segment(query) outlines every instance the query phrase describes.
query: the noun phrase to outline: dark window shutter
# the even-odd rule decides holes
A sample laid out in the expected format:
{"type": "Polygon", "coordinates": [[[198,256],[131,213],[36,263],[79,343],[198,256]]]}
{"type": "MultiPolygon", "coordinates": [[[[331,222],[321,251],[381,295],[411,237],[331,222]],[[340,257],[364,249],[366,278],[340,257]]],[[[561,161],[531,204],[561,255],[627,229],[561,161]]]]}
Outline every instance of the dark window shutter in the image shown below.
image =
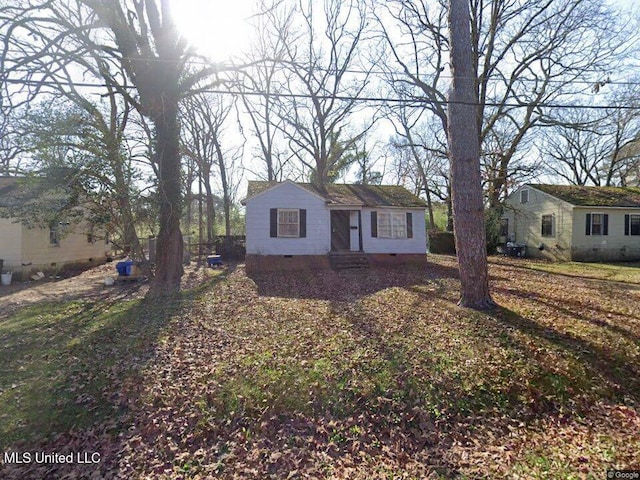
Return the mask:
{"type": "Polygon", "coordinates": [[[407,212],[406,215],[407,236],[407,238],[413,238],[413,226],[412,219],[413,217],[411,212],[407,212]]]}
{"type": "Polygon", "coordinates": [[[375,238],[376,236],[377,238],[377,212],[372,210],[371,215],[371,237],[375,238]]]}
{"type": "Polygon", "coordinates": [[[624,218],[624,235],[629,235],[630,233],[630,215],[628,214],[626,214],[624,218]]]}
{"type": "Polygon", "coordinates": [[[300,238],[306,238],[307,234],[306,221],[307,217],[306,213],[307,213],[306,209],[300,209],[299,212],[299,234],[300,238]]]}
{"type": "Polygon", "coordinates": [[[608,219],[609,215],[608,214],[604,214],[603,217],[603,235],[608,235],[608,219]]]}
{"type": "Polygon", "coordinates": [[[588,213],[586,215],[586,229],[585,234],[587,235],[591,235],[591,215],[592,214],[588,213]]]}
{"type": "Polygon", "coordinates": [[[271,208],[270,211],[270,237],[277,237],[277,231],[278,213],[278,209],[276,208],[271,208]]]}

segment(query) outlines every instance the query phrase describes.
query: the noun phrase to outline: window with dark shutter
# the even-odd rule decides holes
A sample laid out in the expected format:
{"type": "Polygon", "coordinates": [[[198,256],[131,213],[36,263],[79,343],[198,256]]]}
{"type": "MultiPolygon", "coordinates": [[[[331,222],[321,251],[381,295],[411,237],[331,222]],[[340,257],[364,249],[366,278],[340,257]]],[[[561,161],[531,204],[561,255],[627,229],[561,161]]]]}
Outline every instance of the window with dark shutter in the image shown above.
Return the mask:
{"type": "Polygon", "coordinates": [[[298,238],[300,235],[300,209],[278,209],[278,221],[277,236],[284,238],[298,238]]]}
{"type": "Polygon", "coordinates": [[[593,213],[591,215],[591,235],[602,235],[603,231],[603,214],[593,213]]]}
{"type": "Polygon", "coordinates": [[[608,235],[608,219],[609,215],[601,213],[590,213],[586,215],[586,235],[598,236],[600,235],[604,236],[608,235]]]}
{"type": "Polygon", "coordinates": [[[625,235],[640,236],[640,214],[629,214],[625,216],[625,235]]]}

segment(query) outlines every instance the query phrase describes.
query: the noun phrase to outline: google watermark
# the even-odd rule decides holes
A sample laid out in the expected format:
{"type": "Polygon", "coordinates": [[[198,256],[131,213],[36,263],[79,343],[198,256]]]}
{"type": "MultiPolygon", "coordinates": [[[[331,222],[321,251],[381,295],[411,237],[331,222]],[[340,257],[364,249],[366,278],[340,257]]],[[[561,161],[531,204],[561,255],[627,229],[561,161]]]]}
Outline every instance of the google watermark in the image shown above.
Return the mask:
{"type": "Polygon", "coordinates": [[[101,462],[101,455],[97,452],[81,452],[59,453],[50,453],[42,451],[33,451],[17,452],[9,451],[3,453],[2,460],[3,464],[11,464],[15,465],[24,464],[75,464],[79,465],[84,464],[97,464],[101,462]]]}
{"type": "Polygon", "coordinates": [[[607,479],[615,479],[632,480],[636,480],[640,479],[640,470],[622,470],[609,469],[607,472],[607,479]]]}

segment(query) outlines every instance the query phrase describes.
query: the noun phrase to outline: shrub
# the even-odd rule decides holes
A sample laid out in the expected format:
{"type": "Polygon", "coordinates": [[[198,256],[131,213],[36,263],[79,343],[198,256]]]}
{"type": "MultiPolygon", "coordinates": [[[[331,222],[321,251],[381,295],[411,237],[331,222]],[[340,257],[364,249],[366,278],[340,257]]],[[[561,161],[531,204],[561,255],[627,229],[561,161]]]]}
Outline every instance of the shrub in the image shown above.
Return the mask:
{"type": "Polygon", "coordinates": [[[456,254],[454,236],[453,232],[447,232],[435,230],[431,230],[428,232],[429,246],[429,252],[437,254],[456,254]]]}

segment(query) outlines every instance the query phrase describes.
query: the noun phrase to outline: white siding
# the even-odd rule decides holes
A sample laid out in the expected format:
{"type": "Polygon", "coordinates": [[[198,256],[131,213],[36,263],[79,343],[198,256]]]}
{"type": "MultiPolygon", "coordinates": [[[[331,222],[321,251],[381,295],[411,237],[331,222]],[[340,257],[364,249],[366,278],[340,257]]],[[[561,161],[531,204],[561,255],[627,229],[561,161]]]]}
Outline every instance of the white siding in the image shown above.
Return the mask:
{"type": "Polygon", "coordinates": [[[515,238],[515,243],[527,245],[527,255],[560,260],[569,260],[571,255],[572,221],[572,206],[568,203],[530,187],[524,186],[509,196],[506,200],[504,217],[509,218],[509,230],[510,237],[515,238]],[[542,215],[551,215],[553,219],[553,235],[542,237],[542,215]],[[521,204],[521,190],[529,190],[528,202],[521,204]]]}
{"type": "Polygon", "coordinates": [[[14,223],[13,219],[0,218],[0,259],[3,259],[4,265],[3,269],[7,270],[13,267],[21,266],[22,261],[21,251],[22,239],[22,227],[20,223],[14,223]]]}
{"type": "Polygon", "coordinates": [[[291,183],[286,182],[246,201],[246,248],[247,254],[271,255],[318,255],[327,254],[330,249],[330,216],[324,200],[291,183]],[[270,238],[270,212],[271,208],[289,208],[306,209],[306,221],[307,229],[306,238],[270,238]]]}
{"type": "Polygon", "coordinates": [[[426,254],[426,241],[425,208],[404,209],[398,208],[391,209],[379,208],[363,208],[362,212],[363,244],[363,248],[364,252],[372,254],[380,253],[413,254],[426,254]],[[384,212],[412,212],[413,238],[394,239],[384,238],[376,238],[371,236],[371,211],[384,212]]]}
{"type": "Polygon", "coordinates": [[[627,214],[640,215],[640,209],[632,209],[593,207],[575,207],[573,215],[573,233],[572,256],[573,260],[615,260],[640,259],[640,236],[624,235],[624,219],[627,214]],[[586,235],[586,213],[599,213],[608,214],[608,235],[586,235]]]}

